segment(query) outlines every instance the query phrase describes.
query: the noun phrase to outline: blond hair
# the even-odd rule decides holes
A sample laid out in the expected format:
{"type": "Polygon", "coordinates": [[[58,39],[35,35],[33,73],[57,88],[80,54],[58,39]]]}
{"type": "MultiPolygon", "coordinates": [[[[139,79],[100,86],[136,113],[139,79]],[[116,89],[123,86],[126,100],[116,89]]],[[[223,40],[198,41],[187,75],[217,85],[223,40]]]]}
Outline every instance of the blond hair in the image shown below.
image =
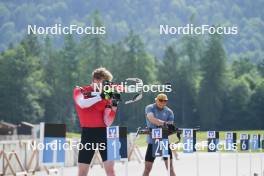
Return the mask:
{"type": "Polygon", "coordinates": [[[92,72],[92,79],[101,80],[106,80],[111,81],[113,77],[110,71],[103,67],[100,67],[96,69],[92,72]]]}

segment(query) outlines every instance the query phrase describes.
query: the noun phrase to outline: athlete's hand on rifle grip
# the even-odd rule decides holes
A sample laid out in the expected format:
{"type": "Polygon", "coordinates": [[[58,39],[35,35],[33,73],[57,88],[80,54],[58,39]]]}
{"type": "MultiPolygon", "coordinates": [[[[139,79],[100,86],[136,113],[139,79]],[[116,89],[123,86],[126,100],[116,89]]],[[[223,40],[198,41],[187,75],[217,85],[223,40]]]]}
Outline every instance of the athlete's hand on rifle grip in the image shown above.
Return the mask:
{"type": "Polygon", "coordinates": [[[175,131],[176,129],[175,125],[171,122],[168,122],[164,121],[163,127],[167,128],[169,131],[175,131]]]}
{"type": "Polygon", "coordinates": [[[111,99],[113,97],[113,93],[111,92],[105,92],[105,91],[100,94],[100,95],[102,99],[111,99]]]}
{"type": "Polygon", "coordinates": [[[167,128],[168,126],[168,122],[164,121],[163,123],[163,127],[167,128]]]}
{"type": "Polygon", "coordinates": [[[103,91],[100,95],[101,98],[104,99],[105,99],[105,95],[103,91]]]}
{"type": "Polygon", "coordinates": [[[119,100],[115,99],[112,100],[112,105],[113,107],[117,107],[117,106],[119,102],[119,100]]]}

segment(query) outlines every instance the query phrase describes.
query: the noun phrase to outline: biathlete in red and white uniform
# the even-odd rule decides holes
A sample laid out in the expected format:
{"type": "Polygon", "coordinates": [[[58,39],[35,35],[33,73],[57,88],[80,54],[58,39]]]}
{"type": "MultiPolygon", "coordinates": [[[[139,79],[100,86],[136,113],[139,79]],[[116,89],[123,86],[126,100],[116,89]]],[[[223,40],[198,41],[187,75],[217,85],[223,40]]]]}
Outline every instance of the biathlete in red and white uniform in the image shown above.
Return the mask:
{"type": "Polygon", "coordinates": [[[84,147],[79,151],[78,161],[79,165],[78,169],[79,171],[78,176],[87,176],[89,169],[89,165],[93,157],[94,153],[94,148],[98,148],[101,156],[104,163],[104,166],[107,176],[114,176],[115,174],[113,167],[114,167],[114,161],[107,161],[107,150],[106,127],[111,125],[114,121],[117,109],[116,104],[112,104],[112,100],[104,98],[103,94],[98,94],[95,96],[91,96],[84,93],[85,92],[93,92],[96,84],[99,85],[105,80],[110,81],[112,80],[112,75],[107,69],[100,67],[102,68],[95,69],[92,74],[92,84],[88,86],[81,87],[76,87],[73,92],[73,96],[77,112],[82,130],[81,139],[81,143],[84,147]]]}

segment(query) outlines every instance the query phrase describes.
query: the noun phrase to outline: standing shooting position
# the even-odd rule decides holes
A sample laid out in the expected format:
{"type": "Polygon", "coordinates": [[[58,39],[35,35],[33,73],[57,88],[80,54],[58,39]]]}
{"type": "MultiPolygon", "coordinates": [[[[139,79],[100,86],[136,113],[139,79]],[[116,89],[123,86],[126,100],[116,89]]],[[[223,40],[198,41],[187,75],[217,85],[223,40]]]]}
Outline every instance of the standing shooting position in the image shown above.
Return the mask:
{"type": "MultiPolygon", "coordinates": [[[[150,105],[146,106],[145,110],[147,127],[151,129],[157,128],[159,127],[166,126],[169,124],[173,124],[174,120],[174,115],[172,110],[166,106],[168,100],[167,95],[166,95],[162,93],[160,95],[159,93],[155,99],[155,103],[150,105]]],[[[148,145],[145,157],[145,167],[144,171],[143,176],[149,176],[150,173],[154,162],[155,158],[152,154],[152,149],[153,145],[152,142],[151,135],[150,133],[147,137],[147,141],[148,145]]],[[[172,153],[170,148],[167,149],[169,149],[170,161],[170,175],[172,176],[176,176],[176,175],[173,168],[172,159],[172,153]]],[[[164,161],[167,169],[168,169],[168,161],[167,163],[168,158],[163,157],[164,161]]]]}
{"type": "Polygon", "coordinates": [[[117,105],[118,101],[113,100],[113,96],[112,92],[104,91],[104,87],[98,88],[100,85],[104,85],[104,82],[108,82],[112,80],[112,74],[106,69],[101,67],[94,70],[92,74],[92,81],[91,85],[86,86],[82,87],[76,87],[74,90],[74,100],[76,107],[77,112],[82,130],[81,139],[81,143],[84,147],[79,151],[78,162],[78,176],[87,176],[89,170],[89,166],[95,152],[90,146],[93,145],[99,146],[99,150],[104,166],[107,176],[115,176],[114,167],[114,161],[107,161],[107,149],[106,127],[111,125],[115,118],[116,113],[117,109],[117,105]],[[92,92],[97,92],[97,94],[93,96],[92,92]]]}

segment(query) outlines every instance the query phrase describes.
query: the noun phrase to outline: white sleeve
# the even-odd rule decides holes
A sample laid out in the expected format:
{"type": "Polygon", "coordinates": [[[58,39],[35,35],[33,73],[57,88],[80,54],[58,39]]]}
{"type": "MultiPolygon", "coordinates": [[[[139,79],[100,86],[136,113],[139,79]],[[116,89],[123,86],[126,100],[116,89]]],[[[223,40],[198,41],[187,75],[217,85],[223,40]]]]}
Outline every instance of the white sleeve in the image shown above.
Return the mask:
{"type": "Polygon", "coordinates": [[[84,98],[83,94],[81,94],[77,96],[76,102],[82,109],[85,108],[91,107],[93,105],[98,102],[102,100],[103,99],[99,96],[96,96],[91,98],[85,99],[84,98]]]}

